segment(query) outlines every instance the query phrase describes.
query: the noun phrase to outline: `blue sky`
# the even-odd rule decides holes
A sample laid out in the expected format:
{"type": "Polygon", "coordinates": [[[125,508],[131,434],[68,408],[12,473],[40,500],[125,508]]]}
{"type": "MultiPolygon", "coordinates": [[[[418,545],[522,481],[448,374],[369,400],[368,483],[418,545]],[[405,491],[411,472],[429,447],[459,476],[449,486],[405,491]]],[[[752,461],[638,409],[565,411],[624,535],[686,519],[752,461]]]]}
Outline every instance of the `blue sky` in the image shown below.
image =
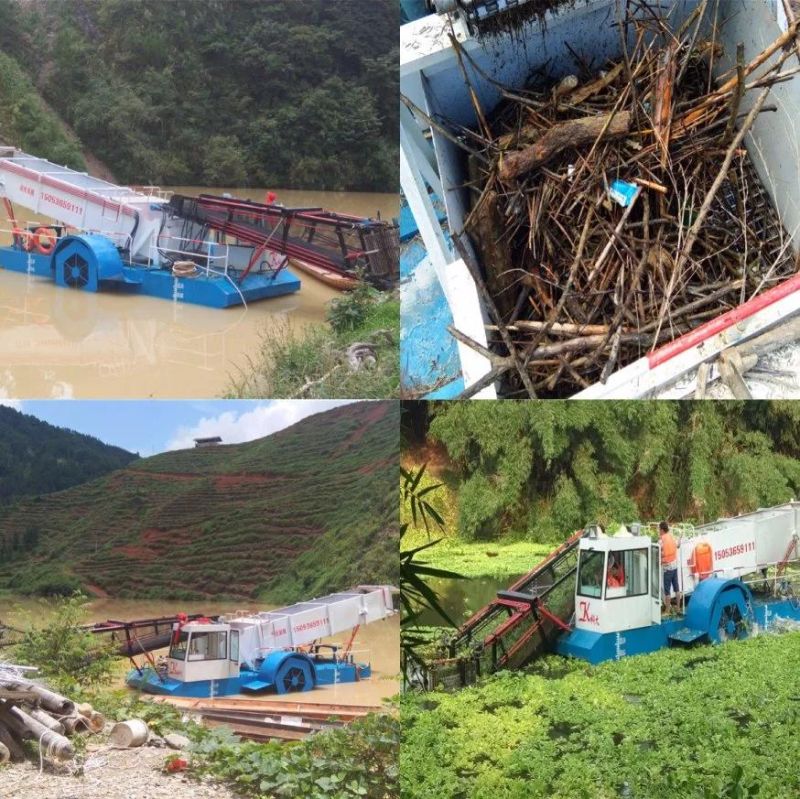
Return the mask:
{"type": "Polygon", "coordinates": [[[5,404],[50,423],[94,436],[103,441],[146,456],[167,450],[191,446],[195,436],[220,435],[226,443],[236,443],[262,437],[284,428],[309,415],[341,405],[344,401],[290,400],[285,401],[235,400],[173,401],[157,400],[128,401],[38,400],[6,401],[5,404]]]}

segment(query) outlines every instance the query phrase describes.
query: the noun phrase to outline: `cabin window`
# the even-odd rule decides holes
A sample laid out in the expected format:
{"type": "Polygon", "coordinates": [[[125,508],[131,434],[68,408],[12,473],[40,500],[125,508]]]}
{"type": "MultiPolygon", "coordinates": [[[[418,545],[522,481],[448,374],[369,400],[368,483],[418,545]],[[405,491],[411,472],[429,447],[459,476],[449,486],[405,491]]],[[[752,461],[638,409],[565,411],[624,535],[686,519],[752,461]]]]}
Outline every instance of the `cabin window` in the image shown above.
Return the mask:
{"type": "Polygon", "coordinates": [[[606,588],[605,599],[612,599],[625,597],[640,596],[648,593],[648,554],[647,549],[613,551],[609,553],[606,578],[606,588]]]}
{"type": "Polygon", "coordinates": [[[660,552],[658,544],[651,547],[651,597],[660,601],[662,588],[661,587],[660,552]]]}
{"type": "Polygon", "coordinates": [[[231,630],[230,655],[230,660],[237,663],[239,662],[239,630],[231,630]]]}
{"type": "Polygon", "coordinates": [[[227,659],[227,633],[222,631],[215,631],[213,632],[192,632],[189,644],[188,657],[188,661],[199,661],[227,659]]]}
{"type": "Polygon", "coordinates": [[[169,652],[169,658],[183,661],[186,659],[187,645],[189,634],[187,631],[180,631],[177,640],[173,637],[169,652]]]}
{"type": "Polygon", "coordinates": [[[580,556],[578,579],[578,593],[582,596],[600,598],[602,594],[605,559],[605,552],[582,550],[580,556]]]}

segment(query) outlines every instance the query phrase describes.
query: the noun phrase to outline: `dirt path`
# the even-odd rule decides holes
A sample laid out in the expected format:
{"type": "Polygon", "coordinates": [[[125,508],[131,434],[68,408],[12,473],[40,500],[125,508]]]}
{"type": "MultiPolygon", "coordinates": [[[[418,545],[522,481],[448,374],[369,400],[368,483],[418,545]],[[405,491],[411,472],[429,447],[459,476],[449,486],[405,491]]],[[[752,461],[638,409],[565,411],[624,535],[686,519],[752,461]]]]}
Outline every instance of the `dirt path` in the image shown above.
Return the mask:
{"type": "Polygon", "coordinates": [[[6,767],[0,766],[0,799],[177,799],[241,799],[225,787],[215,783],[201,783],[181,775],[169,775],[162,773],[161,768],[167,756],[174,753],[169,749],[149,747],[122,750],[90,745],[85,757],[84,775],[73,776],[67,767],[55,767],[40,774],[38,764],[26,763],[6,767]]]}

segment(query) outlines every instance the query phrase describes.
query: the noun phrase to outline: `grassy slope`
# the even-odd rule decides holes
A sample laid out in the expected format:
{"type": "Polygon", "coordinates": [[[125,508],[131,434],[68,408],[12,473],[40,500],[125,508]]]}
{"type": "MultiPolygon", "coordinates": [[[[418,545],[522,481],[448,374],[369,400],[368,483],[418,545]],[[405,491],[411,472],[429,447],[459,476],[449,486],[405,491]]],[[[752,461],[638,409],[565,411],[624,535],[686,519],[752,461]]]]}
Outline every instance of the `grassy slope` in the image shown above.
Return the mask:
{"type": "Polygon", "coordinates": [[[117,596],[264,596],[279,601],[341,588],[354,583],[396,579],[397,511],[398,410],[395,403],[359,403],[314,416],[282,432],[248,444],[168,453],[133,463],[130,467],[88,484],[42,498],[21,502],[0,520],[0,538],[32,524],[40,528],[39,545],[32,558],[0,566],[0,587],[28,590],[47,575],[64,575],[117,596]]]}
{"type": "Polygon", "coordinates": [[[282,337],[271,336],[263,341],[261,352],[249,371],[234,381],[228,391],[229,396],[237,398],[269,396],[315,398],[344,398],[357,397],[366,399],[399,397],[399,368],[398,345],[400,337],[400,308],[398,300],[389,297],[372,307],[362,326],[351,331],[335,334],[327,323],[300,338],[288,330],[282,337]],[[343,362],[343,354],[352,343],[368,342],[376,347],[377,366],[373,369],[350,372],[343,362]]]}
{"type": "Polygon", "coordinates": [[[34,154],[81,170],[85,169],[85,163],[79,145],[63,124],[57,115],[48,108],[31,81],[14,59],[0,51],[0,143],[12,144],[34,154]]]}
{"type": "Polygon", "coordinates": [[[759,798],[784,799],[800,795],[797,685],[791,678],[800,667],[800,632],[689,650],[668,650],[594,667],[553,657],[540,667],[541,674],[501,673],[479,686],[452,694],[436,693],[406,697],[402,705],[403,741],[401,752],[401,775],[407,799],[471,799],[559,797],[563,799],[654,799],[667,796],[703,799],[757,795],[729,790],[738,765],[743,769],[742,784],[760,786],[759,798]]]}

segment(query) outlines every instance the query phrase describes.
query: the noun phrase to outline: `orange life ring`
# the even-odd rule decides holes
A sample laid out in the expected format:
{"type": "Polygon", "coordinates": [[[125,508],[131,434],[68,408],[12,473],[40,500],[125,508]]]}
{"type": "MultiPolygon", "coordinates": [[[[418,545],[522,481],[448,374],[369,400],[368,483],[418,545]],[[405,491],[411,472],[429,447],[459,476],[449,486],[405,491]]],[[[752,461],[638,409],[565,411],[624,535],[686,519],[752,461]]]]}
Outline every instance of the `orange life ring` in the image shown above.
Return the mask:
{"type": "Polygon", "coordinates": [[[45,227],[38,227],[34,232],[32,239],[34,245],[39,253],[45,255],[49,255],[53,252],[57,238],[53,233],[51,228],[45,227]]]}

